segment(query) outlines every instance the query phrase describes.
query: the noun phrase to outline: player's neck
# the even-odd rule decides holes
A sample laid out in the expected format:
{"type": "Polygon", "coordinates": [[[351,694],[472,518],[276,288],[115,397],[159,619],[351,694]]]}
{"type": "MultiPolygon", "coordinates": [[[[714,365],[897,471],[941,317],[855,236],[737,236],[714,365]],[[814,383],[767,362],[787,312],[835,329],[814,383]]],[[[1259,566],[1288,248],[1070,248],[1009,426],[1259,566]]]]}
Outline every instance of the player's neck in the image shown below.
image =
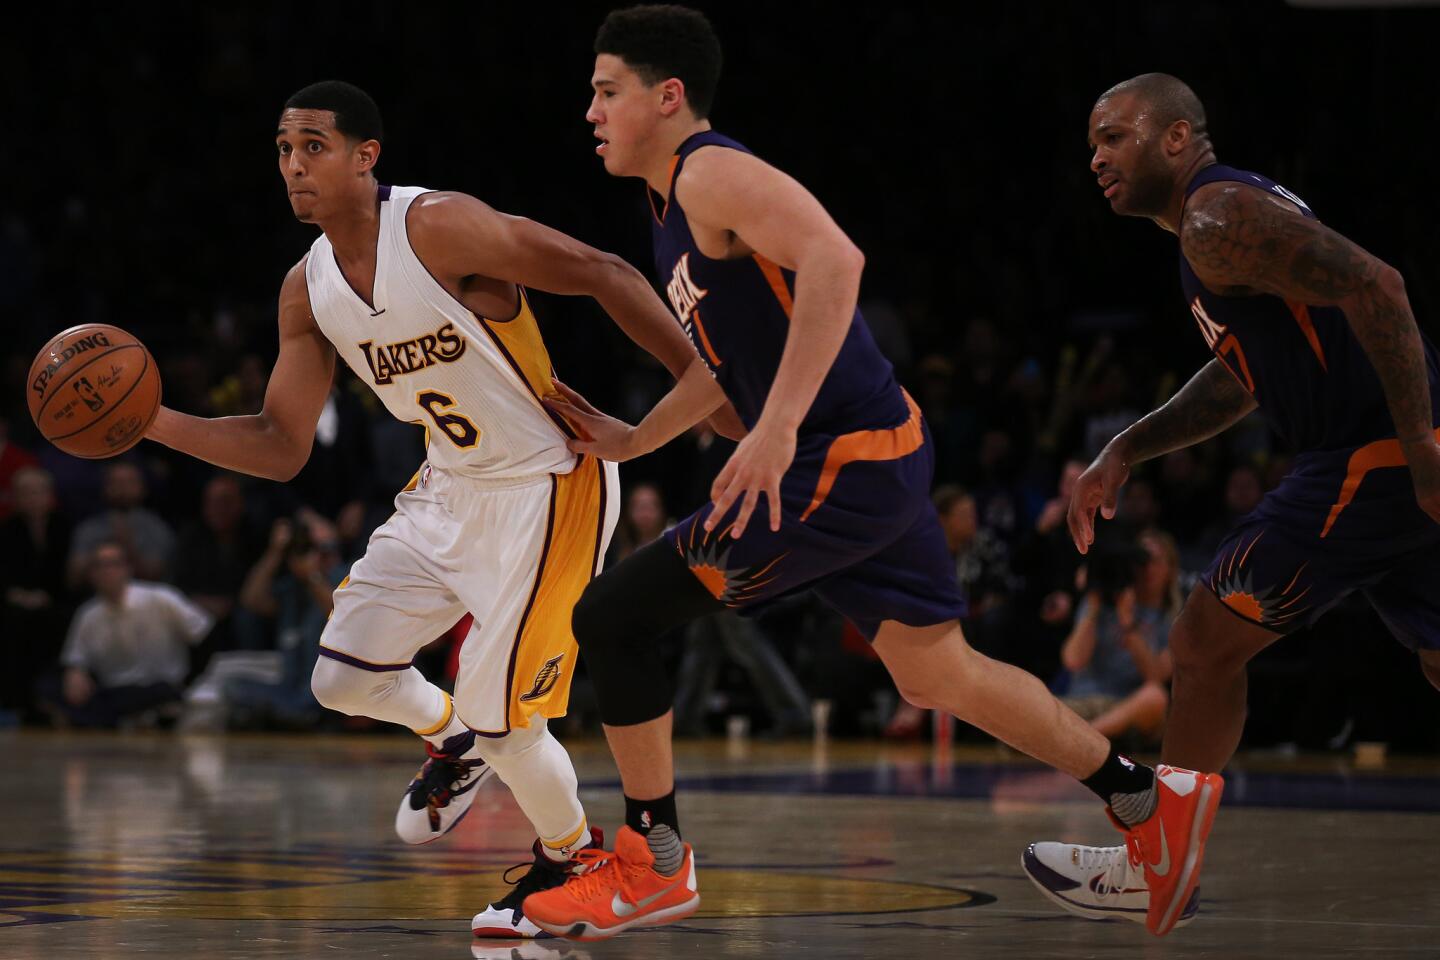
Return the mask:
{"type": "Polygon", "coordinates": [[[318,224],[331,244],[336,256],[342,263],[368,259],[374,257],[378,241],[380,217],[380,204],[377,184],[371,181],[370,192],[340,213],[318,224]]]}
{"type": "Polygon", "coordinates": [[[653,161],[646,169],[644,177],[651,188],[663,196],[668,196],[672,169],[672,160],[681,145],[694,134],[712,130],[709,120],[688,120],[684,123],[677,124],[674,129],[662,131],[657,138],[657,146],[653,161]]]}
{"type": "Polygon", "coordinates": [[[1180,223],[1187,197],[1186,193],[1189,185],[1201,170],[1218,162],[1212,150],[1207,148],[1182,169],[1177,178],[1170,203],[1162,214],[1152,218],[1158,226],[1178,236],[1180,223]]]}

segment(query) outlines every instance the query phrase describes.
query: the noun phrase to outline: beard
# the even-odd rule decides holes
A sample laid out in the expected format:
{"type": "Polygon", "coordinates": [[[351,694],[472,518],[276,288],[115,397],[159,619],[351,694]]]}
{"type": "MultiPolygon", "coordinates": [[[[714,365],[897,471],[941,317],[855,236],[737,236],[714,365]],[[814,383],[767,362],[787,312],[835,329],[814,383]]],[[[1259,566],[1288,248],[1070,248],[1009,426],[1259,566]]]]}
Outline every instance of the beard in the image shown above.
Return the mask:
{"type": "Polygon", "coordinates": [[[1116,210],[1123,215],[1153,217],[1163,213],[1169,204],[1173,187],[1172,177],[1161,156],[1158,145],[1147,150],[1126,184],[1128,191],[1123,210],[1116,210]]]}

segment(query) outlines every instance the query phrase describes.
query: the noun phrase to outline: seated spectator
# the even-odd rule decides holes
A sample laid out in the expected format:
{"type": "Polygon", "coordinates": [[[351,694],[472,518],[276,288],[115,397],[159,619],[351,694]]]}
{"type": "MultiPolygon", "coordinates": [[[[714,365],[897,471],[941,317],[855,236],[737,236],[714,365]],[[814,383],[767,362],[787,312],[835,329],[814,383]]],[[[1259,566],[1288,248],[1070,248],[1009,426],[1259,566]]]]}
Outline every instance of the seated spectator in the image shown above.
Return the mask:
{"type": "Polygon", "coordinates": [[[41,695],[58,722],[89,727],[113,727],[126,718],[177,702],[190,665],[188,648],[202,641],[212,627],[211,617],[172,586],[133,580],[126,547],[118,542],[102,541],[90,554],[89,575],[97,595],[82,605],[73,618],[61,657],[63,676],[41,695]]]}
{"type": "Polygon", "coordinates": [[[1091,589],[1080,604],[1074,626],[1061,651],[1062,664],[1072,677],[1064,701],[1102,733],[1113,738],[1133,733],[1147,740],[1158,739],[1164,725],[1172,663],[1167,647],[1168,632],[1180,608],[1178,551],[1171,536],[1152,529],[1137,538],[1146,558],[1135,572],[1133,583],[1116,591],[1112,602],[1107,602],[1100,589],[1091,589]]]}
{"type": "Polygon", "coordinates": [[[334,527],[313,511],[301,511],[295,520],[281,518],[273,525],[268,548],[249,572],[240,594],[240,604],[250,613],[274,621],[274,646],[281,655],[280,681],[272,684],[237,678],[224,683],[224,697],[234,726],[303,727],[317,722],[323,712],[311,693],[310,678],[318,653],[320,637],[333,607],[333,593],[349,568],[340,561],[340,543],[334,527]]]}
{"type": "Polygon", "coordinates": [[[14,514],[0,524],[0,655],[7,667],[0,673],[0,710],[15,711],[25,718],[33,708],[33,690],[39,678],[55,668],[71,607],[64,573],[71,532],[70,524],[57,509],[51,475],[34,466],[18,470],[12,479],[14,514]]]}
{"type": "Polygon", "coordinates": [[[216,642],[221,649],[234,646],[229,621],[245,578],[262,549],[246,523],[244,495],[239,479],[231,474],[220,474],[211,478],[204,488],[200,519],[186,527],[179,538],[176,586],[217,621],[216,642]]]}
{"type": "Polygon", "coordinates": [[[75,532],[69,563],[69,581],[77,590],[84,582],[87,566],[93,557],[96,547],[103,541],[116,542],[126,553],[127,561],[137,577],[147,581],[169,581],[177,539],[168,523],[142,505],[147,495],[144,475],[136,464],[122,461],[107,465],[104,478],[103,497],[106,508],[100,513],[80,523],[75,532]]]}

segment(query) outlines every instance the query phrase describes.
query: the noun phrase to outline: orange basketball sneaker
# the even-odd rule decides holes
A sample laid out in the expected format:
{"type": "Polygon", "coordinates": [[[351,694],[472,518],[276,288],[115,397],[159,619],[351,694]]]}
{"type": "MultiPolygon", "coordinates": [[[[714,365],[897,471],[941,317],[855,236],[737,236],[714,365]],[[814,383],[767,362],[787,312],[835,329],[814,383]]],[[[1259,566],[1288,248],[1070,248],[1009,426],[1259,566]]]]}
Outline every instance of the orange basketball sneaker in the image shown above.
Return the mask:
{"type": "Polygon", "coordinates": [[[530,895],[524,902],[524,915],[543,930],[554,935],[582,941],[604,940],[630,927],[662,925],[692,915],[701,901],[697,891],[693,852],[689,844],[684,844],[684,859],[676,873],[668,877],[655,872],[653,856],[643,835],[628,827],[622,827],[617,834],[614,853],[586,849],[577,852],[576,859],[585,868],[558,887],[530,895]]]}
{"type": "Polygon", "coordinates": [[[1213,824],[1224,785],[1219,774],[1206,774],[1161,764],[1156,769],[1157,804],[1151,817],[1133,828],[1127,827],[1111,813],[1111,819],[1126,836],[1125,843],[1132,868],[1142,868],[1150,896],[1145,926],[1156,936],[1163,936],[1171,930],[1181,918],[1198,884],[1206,840],[1213,824]]]}

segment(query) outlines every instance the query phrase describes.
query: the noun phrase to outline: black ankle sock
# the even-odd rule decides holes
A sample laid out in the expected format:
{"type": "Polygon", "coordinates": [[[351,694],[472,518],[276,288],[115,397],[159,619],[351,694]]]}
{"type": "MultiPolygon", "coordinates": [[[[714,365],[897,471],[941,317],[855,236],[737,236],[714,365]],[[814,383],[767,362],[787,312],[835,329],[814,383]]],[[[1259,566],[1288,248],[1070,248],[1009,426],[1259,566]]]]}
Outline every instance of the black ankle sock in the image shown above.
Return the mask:
{"type": "Polygon", "coordinates": [[[674,789],[666,796],[649,800],[638,800],[625,796],[626,812],[626,825],[646,837],[653,827],[663,824],[669,826],[678,837],[679,832],[674,789]]]}
{"type": "Polygon", "coordinates": [[[1154,785],[1154,773],[1152,769],[1119,754],[1112,746],[1106,760],[1095,773],[1080,782],[1109,805],[1116,794],[1134,794],[1149,791],[1154,785]]]}

